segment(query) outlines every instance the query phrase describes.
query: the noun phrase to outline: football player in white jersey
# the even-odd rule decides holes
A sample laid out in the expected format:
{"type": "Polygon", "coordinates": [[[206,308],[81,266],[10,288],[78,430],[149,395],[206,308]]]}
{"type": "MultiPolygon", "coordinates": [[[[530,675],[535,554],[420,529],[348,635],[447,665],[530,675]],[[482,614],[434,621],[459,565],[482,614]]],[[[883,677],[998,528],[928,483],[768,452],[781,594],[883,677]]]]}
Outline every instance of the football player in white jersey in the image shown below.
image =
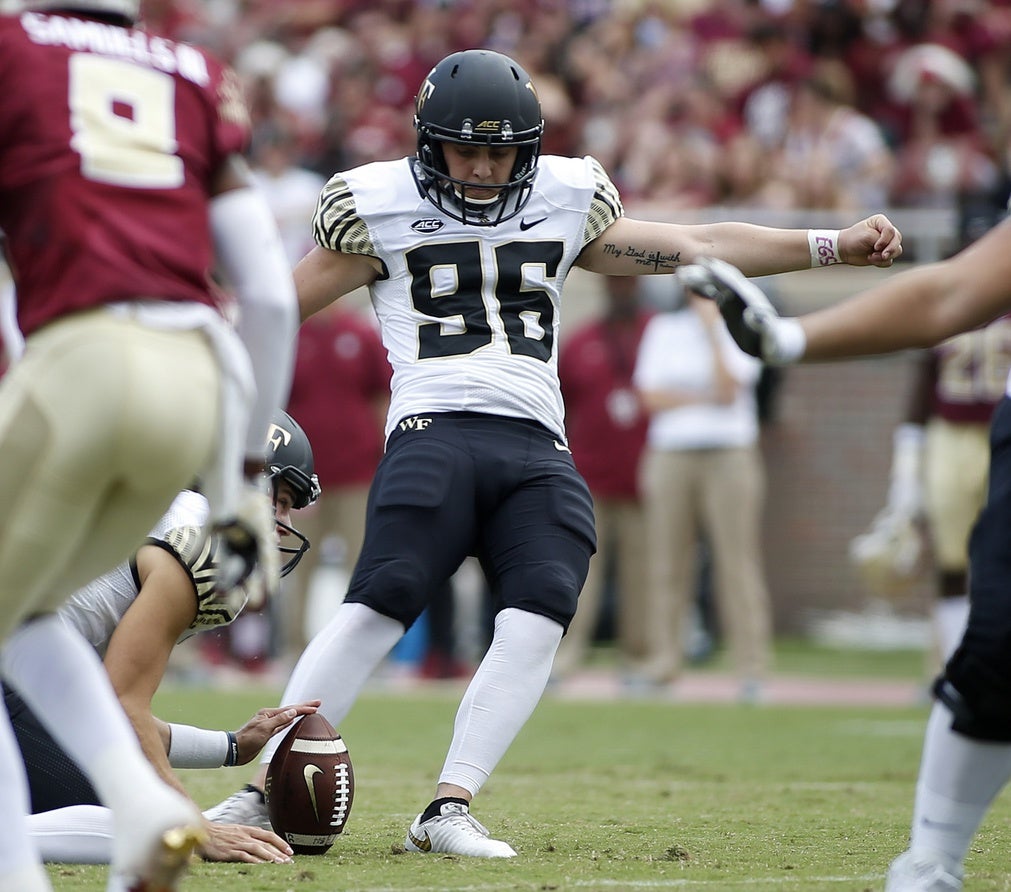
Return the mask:
{"type": "MultiPolygon", "coordinates": [[[[1011,377],[991,419],[987,497],[969,540],[969,614],[962,640],[933,685],[934,704],[927,724],[913,811],[909,848],[890,865],[885,892],[957,892],[963,888],[964,859],[990,807],[1011,776],[1011,605],[1008,594],[1011,552],[1011,377]]],[[[686,286],[718,301],[731,332],[744,350],[774,364],[833,360],[933,346],[1011,312],[1011,221],[1005,221],[948,260],[917,266],[839,304],[796,318],[781,318],[756,286],[728,264],[705,257],[680,273],[686,286]]]]}
{"type": "MultiPolygon", "coordinates": [[[[315,711],[316,702],[260,710],[238,732],[214,731],[161,721],[151,712],[151,700],[162,680],[173,646],[197,632],[229,624],[245,606],[249,591],[244,587],[221,593],[216,587],[218,542],[201,534],[210,510],[205,496],[190,490],[180,493],[135,556],[79,590],[58,613],[66,625],[79,632],[100,653],[115,691],[147,755],[161,776],[181,792],[187,792],[172,769],[248,764],[272,735],[287,726],[299,715],[315,711]]],[[[111,809],[103,807],[89,780],[17,694],[5,688],[5,703],[26,766],[32,809],[28,827],[44,860],[77,863],[108,863],[112,853],[113,825],[111,809]]],[[[320,494],[310,442],[301,427],[286,412],[276,411],[268,432],[265,465],[270,484],[285,576],[310,546],[306,538],[292,526],[291,512],[314,503],[320,494]]],[[[268,828],[205,822],[206,840],[199,849],[204,860],[275,862],[290,861],[291,848],[268,828]]]]}
{"type": "Polygon", "coordinates": [[[573,614],[595,544],[593,503],[566,444],[557,362],[560,303],[565,278],[573,265],[607,275],[669,274],[699,254],[718,253],[758,276],[838,262],[888,267],[901,252],[901,234],[880,214],[839,232],[774,229],[736,223],[682,226],[627,219],[616,189],[598,161],[539,155],[543,123],[535,86],[518,63],[494,51],[470,50],[447,56],[429,74],[416,95],[417,157],[368,165],[333,176],[322,191],[314,222],[316,246],[295,268],[303,319],[359,286],[368,286],[393,370],[386,452],[372,484],[364,543],[344,603],[299,659],[284,696],[321,698],[321,712],[340,724],[370,674],[424,609],[431,595],[469,554],[479,556],[494,599],[494,637],[463,698],[434,799],[412,823],[404,843],[409,851],[499,857],[517,854],[469,815],[470,803],[531,714],[546,686],[556,648],[573,614]]]}

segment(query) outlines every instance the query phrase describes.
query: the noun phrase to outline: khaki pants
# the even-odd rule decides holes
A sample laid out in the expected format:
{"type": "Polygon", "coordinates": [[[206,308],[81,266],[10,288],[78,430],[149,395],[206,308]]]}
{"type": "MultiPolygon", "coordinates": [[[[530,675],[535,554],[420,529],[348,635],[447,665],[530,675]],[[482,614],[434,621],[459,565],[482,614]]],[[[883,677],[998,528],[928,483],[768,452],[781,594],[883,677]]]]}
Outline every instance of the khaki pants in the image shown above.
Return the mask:
{"type": "Polygon", "coordinates": [[[968,565],[968,539],[981,508],[986,503],[989,465],[989,424],[956,424],[936,417],[927,424],[924,468],[926,512],[932,545],[937,566],[942,571],[965,571],[968,565]]]}
{"type": "Polygon", "coordinates": [[[672,680],[680,674],[684,660],[684,622],[696,594],[698,538],[701,534],[709,544],[712,559],[715,604],[737,674],[743,680],[760,680],[769,666],[771,643],[771,609],[765,579],[761,548],[761,518],[765,485],[761,454],[757,448],[660,451],[646,449],[641,472],[648,553],[647,594],[649,617],[650,652],[646,663],[648,675],[660,681],[672,680]]]}
{"type": "Polygon", "coordinates": [[[598,622],[602,606],[606,571],[609,562],[614,561],[617,568],[617,633],[620,652],[626,660],[642,659],[648,651],[647,629],[649,624],[645,598],[645,544],[643,538],[643,513],[641,504],[635,500],[594,496],[594,508],[599,551],[591,559],[588,575],[580,594],[576,613],[559,647],[554,664],[555,675],[560,677],[576,669],[585,658],[598,622]]]}
{"type": "Polygon", "coordinates": [[[27,615],[56,609],[77,589],[127,559],[152,528],[180,490],[192,485],[217,446],[221,373],[210,340],[199,331],[154,329],[103,311],[91,311],[50,324],[29,338],[26,353],[0,383],[0,632],[5,636],[27,615]]]}

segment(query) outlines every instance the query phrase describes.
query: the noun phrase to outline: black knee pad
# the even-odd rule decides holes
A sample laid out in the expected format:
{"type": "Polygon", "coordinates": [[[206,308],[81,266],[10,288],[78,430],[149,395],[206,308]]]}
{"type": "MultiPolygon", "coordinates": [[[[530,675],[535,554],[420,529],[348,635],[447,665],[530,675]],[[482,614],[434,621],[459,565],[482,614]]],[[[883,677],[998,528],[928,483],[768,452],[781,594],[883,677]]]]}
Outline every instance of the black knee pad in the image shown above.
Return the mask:
{"type": "Polygon", "coordinates": [[[407,630],[424,610],[431,593],[431,584],[418,567],[405,558],[381,561],[371,568],[358,567],[352,579],[345,601],[361,603],[402,623],[407,630]]]}
{"type": "Polygon", "coordinates": [[[527,564],[521,573],[514,574],[510,579],[509,591],[503,591],[503,606],[514,607],[533,613],[545,616],[559,623],[566,631],[575,613],[578,596],[586,577],[590,554],[588,547],[566,547],[569,556],[567,560],[556,560],[527,564]]]}
{"type": "Polygon", "coordinates": [[[970,738],[990,742],[1011,743],[1011,688],[1005,675],[1000,675],[977,658],[959,650],[949,663],[944,673],[933,685],[933,694],[952,711],[953,716],[952,729],[970,738]]]}

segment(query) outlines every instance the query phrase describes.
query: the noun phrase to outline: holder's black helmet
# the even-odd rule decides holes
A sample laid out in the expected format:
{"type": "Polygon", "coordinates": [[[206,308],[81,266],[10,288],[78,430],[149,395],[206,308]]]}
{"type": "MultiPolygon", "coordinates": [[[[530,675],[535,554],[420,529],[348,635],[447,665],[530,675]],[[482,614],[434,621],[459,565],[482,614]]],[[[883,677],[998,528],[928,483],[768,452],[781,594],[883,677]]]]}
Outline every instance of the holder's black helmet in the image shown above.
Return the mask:
{"type": "MultiPolygon", "coordinates": [[[[292,489],[294,496],[293,509],[302,509],[318,500],[321,490],[317,476],[314,471],[314,461],[310,441],[301,426],[285,412],[280,410],[274,413],[267,437],[265,461],[266,473],[276,491],[277,480],[284,480],[292,489]]],[[[285,545],[283,539],[279,547],[282,554],[288,556],[281,570],[282,577],[290,573],[310,546],[308,539],[297,530],[277,520],[276,524],[294,538],[298,544],[294,546],[285,545]]]]}
{"type": "Polygon", "coordinates": [[[421,192],[447,215],[462,222],[475,225],[495,225],[518,214],[530,197],[544,127],[538,98],[528,73],[509,57],[489,50],[475,49],[451,54],[438,63],[427,76],[416,97],[417,160],[413,171],[421,192]],[[450,178],[442,149],[445,141],[463,145],[515,146],[519,151],[508,182],[499,184],[475,183],[450,178]],[[499,188],[499,194],[488,202],[467,199],[467,188],[499,188]]]}

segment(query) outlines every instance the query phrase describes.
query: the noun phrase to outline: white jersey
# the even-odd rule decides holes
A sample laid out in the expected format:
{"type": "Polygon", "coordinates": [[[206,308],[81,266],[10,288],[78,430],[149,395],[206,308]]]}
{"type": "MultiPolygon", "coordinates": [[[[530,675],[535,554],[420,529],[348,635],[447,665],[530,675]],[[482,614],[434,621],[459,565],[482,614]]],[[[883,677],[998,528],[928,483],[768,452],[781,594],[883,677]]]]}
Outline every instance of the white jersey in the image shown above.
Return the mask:
{"type": "Polygon", "coordinates": [[[333,176],[321,193],[314,223],[316,243],[331,250],[374,257],[383,263],[383,273],[371,287],[371,296],[393,371],[391,401],[386,428],[387,436],[399,421],[422,413],[466,411],[536,420],[564,440],[563,407],[557,373],[560,300],[564,280],[583,247],[598,236],[623,213],[617,190],[594,158],[541,157],[531,196],[522,213],[495,226],[466,225],[445,215],[421,194],[411,171],[412,159],[373,163],[333,176]]]}
{"type": "MultiPolygon", "coordinates": [[[[117,625],[137,597],[138,585],[134,572],[132,561],[126,561],[77,591],[58,612],[67,625],[81,633],[102,655],[117,625]]],[[[164,540],[171,529],[201,528],[207,520],[208,506],[206,499],[196,492],[184,491],[175,498],[169,509],[150,533],[151,538],[164,540]]]]}

